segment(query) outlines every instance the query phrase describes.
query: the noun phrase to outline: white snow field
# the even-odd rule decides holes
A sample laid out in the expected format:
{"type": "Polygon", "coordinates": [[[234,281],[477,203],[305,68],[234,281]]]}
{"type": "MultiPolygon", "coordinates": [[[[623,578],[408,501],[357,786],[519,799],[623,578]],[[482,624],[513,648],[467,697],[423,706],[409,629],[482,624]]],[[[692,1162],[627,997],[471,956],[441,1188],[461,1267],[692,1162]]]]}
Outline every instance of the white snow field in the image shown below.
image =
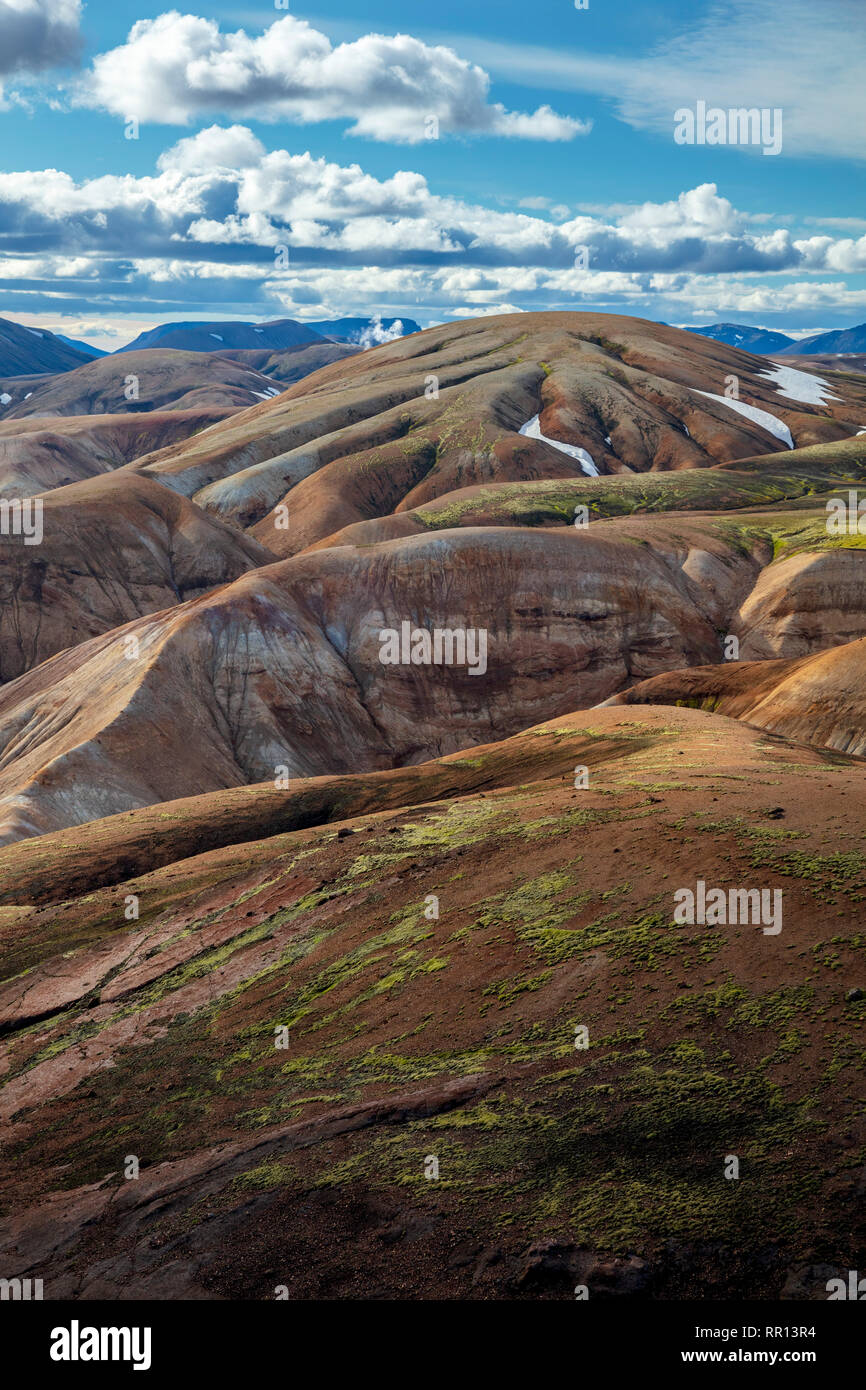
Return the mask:
{"type": "Polygon", "coordinates": [[[785,366],[777,364],[761,375],[774,381],[779,394],[787,398],[798,402],[819,405],[823,405],[829,400],[834,401],[842,399],[830,393],[830,387],[826,380],[820,377],[785,366]]]}
{"type": "Polygon", "coordinates": [[[540,428],[540,416],[536,415],[519,429],[519,433],[527,437],[537,439],[548,444],[578,461],[585,475],[590,476],[599,476],[599,472],[589,452],[579,447],[567,444],[542,435],[540,428]]]}
{"type": "Polygon", "coordinates": [[[728,407],[753,421],[786,444],[792,450],[795,446],[789,427],[770,413],[753,406],[748,405],[741,401],[712,393],[695,390],[695,393],[716,401],[728,407]]]}

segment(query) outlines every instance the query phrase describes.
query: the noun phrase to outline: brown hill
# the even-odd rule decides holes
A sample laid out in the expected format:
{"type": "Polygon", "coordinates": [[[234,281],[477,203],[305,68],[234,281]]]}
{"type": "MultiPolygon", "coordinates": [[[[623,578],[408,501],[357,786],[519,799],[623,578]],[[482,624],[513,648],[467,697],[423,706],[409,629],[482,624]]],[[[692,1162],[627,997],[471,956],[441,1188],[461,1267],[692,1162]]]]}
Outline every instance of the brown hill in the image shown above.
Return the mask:
{"type": "Polygon", "coordinates": [[[158,411],[136,414],[23,419],[0,422],[0,491],[4,497],[24,497],[118,469],[153,447],[156,442],[167,444],[191,436],[224,418],[224,411],[212,407],[195,410],[158,411]]]}
{"type": "Polygon", "coordinates": [[[287,788],[277,789],[273,780],[165,802],[78,825],[73,841],[66,830],[22,840],[0,849],[0,903],[17,904],[57,902],[216,849],[420,802],[430,803],[514,783],[522,772],[534,779],[572,772],[576,759],[591,768],[635,750],[634,732],[610,733],[604,739],[572,730],[566,739],[554,732],[530,738],[522,733],[497,743],[474,746],[470,757],[461,751],[418,765],[375,772],[293,779],[287,788]]]}
{"type": "Polygon", "coordinates": [[[259,349],[225,349],[220,355],[262,373],[272,382],[288,386],[302,379],[323,367],[355,355],[361,350],[347,343],[320,342],[277,350],[259,349]]]}
{"type": "Polygon", "coordinates": [[[627,684],[664,669],[710,661],[721,655],[719,628],[755,582],[761,558],[697,530],[693,546],[680,528],[649,546],[616,535],[597,539],[590,530],[466,529],[360,549],[338,547],[263,568],[214,594],[91,640],[22,676],[0,691],[0,737],[6,750],[0,770],[1,837],[10,840],[167,799],[275,777],[278,766],[305,777],[401,765],[505,735],[576,705],[593,705],[627,684]],[[471,674],[469,664],[428,666],[382,664],[381,629],[401,631],[404,622],[429,628],[483,630],[487,636],[483,669],[471,674]],[[129,636],[139,642],[140,659],[128,659],[129,636]]]}
{"type": "Polygon", "coordinates": [[[5,496],[25,496],[123,466],[140,456],[183,440],[262,399],[277,397],[285,383],[294,383],[326,364],[340,361],[358,351],[345,345],[322,342],[277,352],[240,351],[221,354],[152,349],[103,358],[61,375],[26,378],[0,385],[0,395],[11,395],[12,403],[3,411],[0,426],[0,486],[5,496]]]}
{"type": "Polygon", "coordinates": [[[52,382],[58,373],[44,372],[8,377],[0,377],[0,420],[8,417],[12,408],[27,399],[35,390],[52,382]]]}
{"type": "MultiPolygon", "coordinates": [[[[242,578],[219,593],[88,643],[10,684],[0,701],[0,735],[8,747],[0,773],[1,833],[9,840],[150,803],[273,777],[279,765],[305,777],[404,764],[504,735],[575,705],[591,706],[657,672],[722,660],[727,636],[738,636],[742,655],[798,656],[866,635],[865,558],[856,538],[829,538],[822,503],[804,497],[802,507],[716,516],[695,513],[639,514],[597,520],[588,528],[461,527],[372,544],[325,546],[242,578]],[[403,622],[428,629],[485,631],[485,669],[471,676],[465,666],[382,665],[380,631],[401,631],[403,622]],[[128,660],[126,636],[140,638],[140,661],[128,660]],[[178,708],[196,712],[179,721],[178,708]]],[[[824,741],[820,721],[810,737],[824,741]]],[[[112,479],[120,492],[128,473],[112,479]]]]}
{"type": "Polygon", "coordinates": [[[609,703],[634,705],[651,704],[674,704],[710,710],[738,718],[787,737],[860,756],[866,755],[866,640],[862,639],[793,660],[740,662],[668,672],[638,684],[613,698],[609,703]]]}
{"type": "MultiPolygon", "coordinates": [[[[0,1273],[45,1279],[45,1298],[393,1298],[570,1298],[581,1283],[596,1297],[825,1299],[829,1276],[863,1266],[861,1068],[866,1009],[862,954],[866,889],[863,673],[866,632],[863,537],[829,531],[825,503],[866,483],[865,384],[853,374],[826,374],[836,400],[773,363],[679,331],[613,315],[543,314],[452,324],[327,365],[279,396],[192,435],[186,410],[54,420],[60,468],[103,475],[45,494],[41,545],[0,537],[0,657],[22,673],[0,690],[0,1273]],[[723,924],[679,921],[674,904],[702,883],[732,904],[723,924]],[[130,452],[155,421],[180,420],[188,437],[168,431],[144,460],[130,452]],[[445,628],[459,660],[427,662],[422,640],[445,628]],[[738,415],[724,389],[731,375],[760,417],[738,415]],[[756,896],[774,922],[739,914],[756,896]],[[723,659],[731,635],[745,660],[723,659]]],[[[43,419],[0,426],[0,442],[43,449],[15,466],[49,470],[43,419]]]]}
{"type": "Polygon", "coordinates": [[[765,359],[656,323],[608,315],[553,313],[486,318],[427,330],[323,369],[270,402],[239,414],[202,438],[159,451],[134,465],[238,525],[255,526],[257,538],[280,553],[291,554],[352,523],[418,507],[455,490],[479,484],[585,477],[585,462],[521,431],[537,416],[544,436],[585,451],[601,474],[695,469],[776,451],[786,428],[802,447],[855,435],[863,410],[863,391],[853,378],[833,392],[841,398],[819,406],[782,397],[765,359]],[[739,412],[724,394],[735,376],[741,401],[766,413],[777,433],[739,412]],[[275,508],[288,506],[290,523],[275,508]]]}
{"type": "Polygon", "coordinates": [[[705,513],[711,517],[736,512],[753,519],[757,510],[766,511],[764,521],[770,528],[782,524],[784,517],[772,517],[769,512],[806,508],[813,514],[800,520],[810,525],[814,541],[825,543],[826,500],[829,495],[844,497],[866,484],[866,440],[866,436],[741,460],[734,464],[666,473],[634,474],[492,483],[461,488],[414,508],[351,524],[305,547],[309,551],[341,544],[363,545],[410,535],[465,526],[515,525],[556,526],[573,523],[578,506],[585,507],[588,520],[665,513],[705,513]]]}
{"type": "Polygon", "coordinates": [[[227,412],[241,409],[278,394],[281,386],[250,365],[218,354],[158,349],[109,355],[52,378],[6,412],[4,420],[51,416],[140,413],[152,411],[209,409],[227,412]]]}
{"type": "Polygon", "coordinates": [[[114,474],[56,489],[42,496],[42,539],[38,545],[29,545],[22,536],[0,535],[0,682],[9,681],[60,651],[140,617],[192,599],[272,559],[257,542],[231,530],[190,502],[145,478],[114,474]]]}
{"type": "Polygon", "coordinates": [[[804,370],[810,371],[827,376],[834,372],[848,374],[854,374],[866,377],[866,354],[861,352],[836,354],[831,353],[802,355],[796,364],[798,368],[802,366],[804,370]]]}
{"type": "Polygon", "coordinates": [[[6,1277],[43,1277],[46,1298],[274,1298],[278,1285],[294,1298],[570,1299],[581,1282],[591,1296],[826,1298],[826,1280],[865,1244],[859,1193],[864,1132],[856,1104],[863,1025],[862,907],[866,867],[857,849],[866,808],[862,764],[795,746],[702,711],[639,708],[586,712],[528,732],[507,750],[478,750],[479,784],[493,759],[493,786],[424,804],[441,771],[419,768],[400,808],[363,810],[380,778],[359,776],[355,819],[231,846],[44,907],[7,907],[1,915],[4,1145],[0,1148],[1,1256],[6,1277]],[[782,894],[782,931],[675,923],[674,892],[699,880],[725,888],[752,885],[782,894]],[[587,757],[589,786],[576,790],[571,766],[587,757]],[[137,1181],[123,1177],[131,1154],[141,1163],[137,1181]],[[725,1180],[731,1154],[739,1158],[739,1182],[725,1180]]]}

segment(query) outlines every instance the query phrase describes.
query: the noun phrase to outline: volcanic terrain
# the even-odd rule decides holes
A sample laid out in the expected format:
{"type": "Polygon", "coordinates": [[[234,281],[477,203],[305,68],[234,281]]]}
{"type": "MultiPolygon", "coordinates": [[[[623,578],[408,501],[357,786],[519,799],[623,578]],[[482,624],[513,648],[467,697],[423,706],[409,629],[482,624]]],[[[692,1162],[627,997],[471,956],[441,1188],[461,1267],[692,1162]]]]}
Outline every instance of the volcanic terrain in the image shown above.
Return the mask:
{"type": "Polygon", "coordinates": [[[208,353],[145,348],[64,371],[10,409],[0,430],[3,495],[39,509],[39,542],[6,527],[0,539],[0,1107],[0,1274],[43,1278],[46,1298],[339,1298],[572,1299],[579,1284],[593,1297],[826,1298],[826,1279],[863,1261],[866,813],[866,550],[855,504],[866,470],[866,376],[798,359],[795,368],[683,330],[614,315],[547,313],[454,322],[361,352],[333,343],[208,353]],[[679,921],[674,895],[697,885],[781,893],[782,925],[679,921]],[[383,633],[410,630],[484,633],[483,661],[385,663],[383,633]],[[112,405],[127,374],[138,377],[141,412],[112,405]],[[839,498],[854,509],[847,528],[827,524],[839,498]]]}

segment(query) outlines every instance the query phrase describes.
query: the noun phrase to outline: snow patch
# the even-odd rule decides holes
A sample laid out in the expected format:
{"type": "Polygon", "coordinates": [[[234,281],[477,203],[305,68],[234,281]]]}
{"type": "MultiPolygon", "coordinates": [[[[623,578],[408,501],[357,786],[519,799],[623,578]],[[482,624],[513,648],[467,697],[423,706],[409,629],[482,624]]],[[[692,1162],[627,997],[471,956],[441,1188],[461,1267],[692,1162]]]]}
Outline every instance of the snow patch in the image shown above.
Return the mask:
{"type": "Polygon", "coordinates": [[[5,392],[0,395],[0,403],[4,406],[9,404],[12,400],[12,396],[5,392]]]}
{"type": "Polygon", "coordinates": [[[830,393],[830,387],[825,379],[787,366],[776,365],[772,369],[759,374],[774,381],[777,392],[786,398],[799,402],[823,406],[828,400],[837,401],[842,399],[830,393]]]}
{"type": "Polygon", "coordinates": [[[209,333],[209,336],[222,342],[224,341],[224,338],[220,335],[213,333],[209,333]]]}
{"type": "Polygon", "coordinates": [[[777,418],[768,412],[734,399],[712,393],[695,390],[695,393],[718,402],[726,406],[749,419],[783,442],[792,450],[795,446],[789,427],[777,418]]]}
{"type": "Polygon", "coordinates": [[[540,416],[536,415],[519,429],[519,433],[524,436],[544,442],[575,459],[580,463],[582,470],[586,476],[599,476],[599,471],[588,451],[576,446],[554,440],[543,435],[540,430],[540,416]]]}

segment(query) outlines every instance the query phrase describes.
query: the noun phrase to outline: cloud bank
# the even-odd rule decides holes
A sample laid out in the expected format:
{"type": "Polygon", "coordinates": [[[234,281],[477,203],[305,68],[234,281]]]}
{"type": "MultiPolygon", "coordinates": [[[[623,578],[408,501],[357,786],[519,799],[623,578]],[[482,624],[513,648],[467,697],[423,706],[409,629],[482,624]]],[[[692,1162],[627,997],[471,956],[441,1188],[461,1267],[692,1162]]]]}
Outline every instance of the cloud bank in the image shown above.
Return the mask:
{"type": "Polygon", "coordinates": [[[796,307],[858,313],[866,293],[831,277],[866,271],[866,236],[796,235],[786,226],[771,227],[742,215],[712,182],[684,191],[674,199],[579,215],[557,206],[550,217],[525,210],[493,209],[433,192],[422,175],[407,169],[378,179],[355,163],[343,165],[308,153],[269,150],[249,128],[212,126],[169,147],[150,176],[111,175],[80,181],[56,169],[0,174],[0,284],[17,294],[13,308],[46,293],[77,314],[117,309],[132,313],[149,304],[152,314],[190,310],[247,314],[283,311],[327,317],[352,310],[442,315],[497,311],[506,308],[596,307],[659,316],[780,312],[796,307]]]}

